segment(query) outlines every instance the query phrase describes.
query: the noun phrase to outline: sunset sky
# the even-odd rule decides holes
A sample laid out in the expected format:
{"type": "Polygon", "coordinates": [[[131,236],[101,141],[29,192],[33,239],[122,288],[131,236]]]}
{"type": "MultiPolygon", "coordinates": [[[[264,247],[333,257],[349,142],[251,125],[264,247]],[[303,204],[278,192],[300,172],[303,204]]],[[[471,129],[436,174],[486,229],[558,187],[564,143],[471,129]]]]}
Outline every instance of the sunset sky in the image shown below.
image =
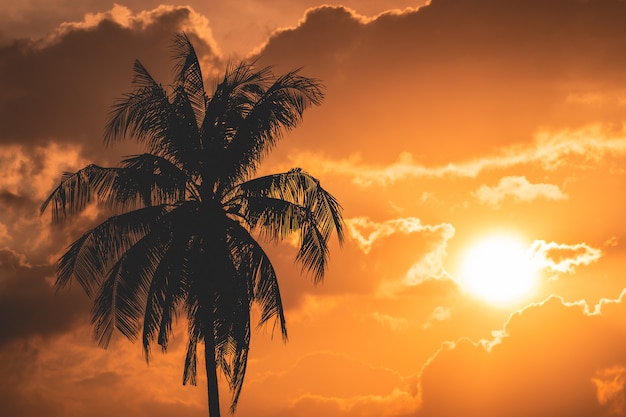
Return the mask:
{"type": "MultiPolygon", "coordinates": [[[[54,263],[70,242],[103,218],[94,206],[65,226],[51,226],[50,214],[39,216],[39,207],[64,173],[92,163],[114,167],[122,156],[138,152],[131,144],[105,148],[101,137],[111,104],[131,88],[133,62],[137,57],[164,86],[171,82],[171,41],[174,33],[186,31],[200,54],[208,87],[213,85],[229,62],[255,59],[258,66],[272,65],[277,74],[297,68],[325,84],[326,99],[322,105],[306,111],[303,123],[287,135],[263,164],[259,175],[299,167],[313,174],[343,204],[347,238],[342,248],[333,239],[330,268],[321,286],[294,266],[295,249],[291,245],[265,246],[278,271],[289,333],[286,345],[270,327],[254,330],[247,374],[236,417],[459,417],[580,417],[626,416],[626,3],[622,0],[349,0],[324,4],[313,0],[153,1],[0,0],[0,376],[0,415],[21,417],[206,416],[206,382],[201,378],[198,387],[182,386],[186,326],[182,320],[167,354],[156,352],[148,367],[141,348],[118,335],[107,350],[96,347],[89,324],[90,301],[78,285],[54,294],[54,263]]],[[[225,415],[230,397],[223,382],[222,398],[225,415]]]]}

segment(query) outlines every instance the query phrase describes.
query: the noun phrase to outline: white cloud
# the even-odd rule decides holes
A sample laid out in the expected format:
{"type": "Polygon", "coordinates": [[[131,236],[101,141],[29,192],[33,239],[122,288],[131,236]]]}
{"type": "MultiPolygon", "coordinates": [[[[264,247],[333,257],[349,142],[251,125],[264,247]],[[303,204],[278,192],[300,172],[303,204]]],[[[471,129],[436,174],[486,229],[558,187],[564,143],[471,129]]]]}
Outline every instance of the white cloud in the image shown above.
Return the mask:
{"type": "Polygon", "coordinates": [[[356,217],[345,220],[347,235],[357,243],[358,247],[367,255],[375,245],[379,244],[380,240],[396,234],[408,235],[414,233],[432,233],[436,235],[434,242],[430,242],[426,250],[420,254],[418,258],[407,271],[402,278],[383,281],[379,289],[379,294],[383,296],[389,296],[408,286],[415,286],[432,279],[439,280],[449,279],[450,276],[444,267],[444,261],[447,254],[447,242],[455,235],[455,229],[450,223],[444,223],[433,225],[424,225],[418,218],[410,217],[393,219],[382,222],[376,222],[366,217],[356,217]]]}
{"type": "Polygon", "coordinates": [[[412,286],[418,285],[430,279],[435,279],[439,280],[451,278],[448,272],[444,269],[443,262],[446,256],[447,242],[452,235],[444,235],[441,241],[434,249],[427,253],[416,263],[408,271],[405,278],[405,284],[412,286]]]}
{"type": "Polygon", "coordinates": [[[371,315],[374,320],[379,323],[390,328],[395,331],[401,330],[405,328],[409,325],[409,321],[405,318],[401,317],[396,317],[381,313],[377,312],[373,312],[371,315]]]}
{"type": "Polygon", "coordinates": [[[575,131],[543,131],[537,134],[531,146],[512,146],[504,149],[498,154],[472,160],[431,167],[415,163],[412,153],[402,152],[395,163],[385,166],[364,163],[358,153],[341,160],[328,160],[316,154],[304,153],[293,156],[290,165],[300,166],[305,162],[314,171],[350,177],[354,183],[364,187],[376,185],[389,185],[404,179],[419,178],[460,177],[474,178],[486,170],[503,169],[528,164],[537,164],[545,170],[554,170],[564,165],[573,164],[580,168],[589,163],[596,164],[608,156],[614,157],[626,155],[626,132],[609,132],[600,125],[594,125],[575,131]]]}
{"type": "Polygon", "coordinates": [[[437,306],[433,311],[428,319],[423,325],[422,327],[425,329],[431,328],[435,322],[439,322],[447,320],[451,318],[452,314],[451,309],[441,306],[437,306]]]}
{"type": "Polygon", "coordinates": [[[538,267],[556,272],[565,273],[573,273],[575,268],[581,265],[588,265],[598,260],[602,255],[602,251],[583,243],[571,245],[552,242],[548,242],[541,240],[535,240],[531,246],[531,251],[538,267]]]}
{"type": "Polygon", "coordinates": [[[375,222],[366,217],[356,217],[345,220],[348,236],[355,240],[360,249],[366,254],[370,251],[375,243],[379,240],[397,233],[406,234],[415,233],[424,231],[435,232],[442,232],[446,240],[454,235],[454,228],[451,224],[445,223],[434,225],[425,225],[421,223],[420,219],[412,217],[393,219],[382,222],[375,222]]]}
{"type": "Polygon", "coordinates": [[[530,183],[524,176],[510,176],[502,178],[496,186],[492,187],[483,185],[473,194],[481,203],[496,206],[508,196],[513,196],[516,200],[526,202],[541,198],[552,200],[562,200],[568,197],[557,185],[543,183],[535,184],[530,183]]]}

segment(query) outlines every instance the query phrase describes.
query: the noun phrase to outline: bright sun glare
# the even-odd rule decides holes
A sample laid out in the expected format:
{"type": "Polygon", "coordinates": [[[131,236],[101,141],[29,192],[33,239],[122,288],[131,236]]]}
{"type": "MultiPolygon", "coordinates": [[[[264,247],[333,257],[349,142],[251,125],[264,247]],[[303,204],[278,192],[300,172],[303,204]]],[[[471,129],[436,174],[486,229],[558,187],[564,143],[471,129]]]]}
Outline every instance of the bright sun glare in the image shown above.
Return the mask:
{"type": "Polygon", "coordinates": [[[518,301],[529,295],[535,288],[538,276],[538,271],[534,264],[529,248],[521,240],[511,236],[498,235],[483,239],[471,245],[465,253],[460,265],[460,283],[464,289],[475,296],[493,304],[506,304],[518,301]]]}

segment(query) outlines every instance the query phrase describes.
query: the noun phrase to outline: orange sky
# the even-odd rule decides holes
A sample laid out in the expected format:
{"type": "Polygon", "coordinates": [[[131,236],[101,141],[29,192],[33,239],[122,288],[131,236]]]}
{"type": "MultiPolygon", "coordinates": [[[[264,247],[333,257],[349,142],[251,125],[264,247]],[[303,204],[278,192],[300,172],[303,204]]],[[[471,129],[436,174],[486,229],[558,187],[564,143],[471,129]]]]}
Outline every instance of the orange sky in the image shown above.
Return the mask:
{"type": "MultiPolygon", "coordinates": [[[[90,302],[78,287],[53,295],[54,262],[69,242],[100,218],[95,208],[66,226],[51,228],[49,216],[39,217],[38,207],[64,172],[92,163],[111,165],[134,150],[129,145],[106,149],[100,140],[108,110],[115,99],[130,88],[132,62],[137,57],[164,85],[170,81],[170,43],[173,32],[186,30],[201,55],[208,80],[220,75],[227,61],[247,57],[281,72],[304,66],[303,74],[323,80],[327,90],[324,104],[307,112],[300,127],[288,134],[263,166],[261,174],[300,167],[315,175],[343,204],[348,236],[342,249],[333,242],[330,268],[323,285],[315,286],[293,266],[294,250],[287,245],[267,248],[278,270],[290,336],[286,345],[267,328],[254,331],[246,380],[236,416],[266,417],[626,416],[626,127],[626,2],[613,0],[432,0],[428,6],[419,1],[347,1],[324,7],[312,0],[158,3],[147,0],[80,3],[68,0],[18,2],[0,1],[0,277],[0,415],[66,417],[206,415],[206,388],[181,386],[185,339],[183,323],[167,355],[157,354],[147,367],[140,346],[118,337],[105,352],[92,341],[89,320],[90,302]],[[494,304],[468,292],[461,279],[463,255],[478,241],[496,234],[517,237],[535,256],[538,281],[531,292],[509,302],[494,304]]],[[[516,271],[510,264],[498,273],[505,280],[516,271]]],[[[230,395],[223,391],[224,410],[230,395]]]]}

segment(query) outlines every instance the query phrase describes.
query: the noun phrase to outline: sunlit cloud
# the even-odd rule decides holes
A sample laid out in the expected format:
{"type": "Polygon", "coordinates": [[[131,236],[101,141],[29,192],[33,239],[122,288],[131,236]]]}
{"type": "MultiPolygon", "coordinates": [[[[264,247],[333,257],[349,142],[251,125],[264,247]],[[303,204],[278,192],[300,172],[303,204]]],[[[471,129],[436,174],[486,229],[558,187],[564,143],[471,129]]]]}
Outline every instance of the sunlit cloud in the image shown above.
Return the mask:
{"type": "Polygon", "coordinates": [[[564,100],[568,103],[574,103],[589,106],[600,106],[604,105],[617,106],[622,106],[626,105],[626,92],[622,90],[623,91],[612,91],[608,93],[602,92],[574,92],[569,94],[564,100]]]}
{"type": "Polygon", "coordinates": [[[30,268],[31,266],[27,261],[25,255],[17,252],[9,248],[0,249],[0,268],[9,270],[14,271],[20,268],[30,268]]]}
{"type": "Polygon", "coordinates": [[[598,370],[595,375],[591,380],[596,387],[596,393],[598,401],[602,406],[607,406],[610,415],[624,415],[626,408],[626,396],[624,390],[626,379],[626,367],[621,365],[617,365],[612,367],[598,370]]]}
{"type": "Polygon", "coordinates": [[[118,4],[114,4],[110,10],[104,12],[92,13],[87,13],[82,21],[74,22],[64,22],[60,24],[57,30],[48,37],[48,42],[54,42],[60,37],[67,35],[70,32],[78,30],[87,30],[96,27],[104,21],[110,21],[128,29],[143,30],[152,25],[160,18],[165,15],[177,13],[181,13],[186,14],[186,19],[181,20],[178,30],[182,32],[193,33],[209,45],[214,54],[221,56],[220,48],[214,38],[211,26],[208,19],[203,15],[197,12],[190,6],[160,5],[152,10],[143,10],[135,14],[128,7],[118,4]]]}
{"type": "Polygon", "coordinates": [[[454,227],[448,223],[444,223],[436,225],[424,225],[419,218],[412,217],[393,219],[382,222],[375,222],[366,217],[356,217],[345,220],[349,237],[354,239],[359,247],[365,254],[369,253],[372,248],[379,240],[392,235],[396,233],[407,234],[426,231],[431,232],[441,232],[446,239],[451,238],[454,234],[454,227]]]}
{"type": "MultiPolygon", "coordinates": [[[[62,22],[58,27],[56,35],[63,35],[70,31],[82,29],[90,29],[95,27],[105,20],[110,20],[126,28],[131,28],[133,25],[136,19],[129,8],[118,4],[114,4],[111,10],[103,12],[91,13],[85,13],[83,21],[77,22],[62,22]]],[[[141,12],[145,14],[147,12],[141,12]]]]}
{"type": "Polygon", "coordinates": [[[304,417],[313,415],[365,417],[411,415],[417,408],[415,384],[415,374],[403,375],[394,370],[384,366],[375,366],[361,359],[346,354],[329,351],[318,351],[305,354],[299,358],[293,366],[282,372],[265,372],[251,377],[239,412],[245,415],[292,417],[304,417]],[[280,390],[282,395],[267,397],[267,391],[280,390]],[[280,411],[272,407],[273,403],[281,404],[280,411]],[[328,369],[334,370],[330,379],[328,369]],[[246,398],[251,398],[252,402],[246,402],[246,398]]]}
{"type": "Polygon", "coordinates": [[[347,398],[343,397],[331,397],[312,394],[305,394],[296,399],[291,405],[290,416],[331,415],[338,415],[350,417],[394,417],[400,415],[413,415],[418,409],[418,403],[412,394],[399,388],[394,388],[388,395],[370,395],[356,396],[347,398]]]}
{"type": "MultiPolygon", "coordinates": [[[[413,178],[432,178],[457,177],[474,178],[486,171],[496,170],[529,164],[533,164],[549,171],[568,165],[584,168],[585,164],[597,164],[605,157],[622,157],[626,155],[626,137],[623,130],[613,132],[599,125],[592,125],[582,129],[557,131],[547,130],[540,131],[536,136],[533,144],[529,146],[518,145],[505,148],[498,154],[461,162],[454,162],[444,165],[430,167],[416,162],[412,154],[408,152],[401,153],[396,161],[386,166],[365,163],[359,155],[355,154],[341,160],[330,160],[315,154],[303,153],[291,157],[294,164],[311,166],[314,171],[350,177],[354,183],[364,187],[379,185],[386,185],[413,178]]],[[[549,188],[542,190],[542,194],[547,193],[554,197],[557,190],[549,188]]],[[[566,197],[559,195],[559,200],[566,197]]]]}
{"type": "MultiPolygon", "coordinates": [[[[504,414],[517,416],[536,415],[539,410],[565,412],[565,408],[582,411],[584,415],[624,415],[626,373],[622,348],[612,344],[623,337],[623,326],[615,327],[623,313],[623,301],[626,290],[616,299],[603,299],[591,305],[584,301],[566,302],[560,297],[552,296],[541,302],[531,304],[512,314],[500,330],[493,331],[493,337],[475,341],[466,337],[443,342],[437,352],[427,360],[419,374],[417,383],[421,405],[420,416],[461,415],[467,414],[495,416],[504,414]],[[548,395],[544,389],[557,386],[573,395],[563,396],[548,395]],[[571,359],[562,355],[563,350],[576,346],[577,360],[573,364],[571,359]],[[518,362],[519,355],[535,358],[519,366],[511,365],[518,362]],[[497,400],[488,388],[498,386],[497,400]],[[532,396],[536,401],[524,402],[525,396],[532,396]],[[615,364],[607,367],[606,362],[615,364]]],[[[571,415],[550,413],[545,415],[571,415]]]]}
{"type": "Polygon", "coordinates": [[[29,148],[20,145],[0,146],[0,166],[2,166],[3,175],[0,179],[0,191],[9,192],[16,196],[27,196],[32,199],[43,200],[61,178],[61,174],[66,171],[73,171],[87,163],[80,155],[80,148],[60,145],[52,143],[44,147],[33,147],[29,148]]]}
{"type": "Polygon", "coordinates": [[[433,311],[430,316],[422,326],[425,329],[432,328],[435,323],[447,320],[452,317],[452,312],[450,308],[445,307],[441,306],[437,306],[433,311]]]}
{"type": "Polygon", "coordinates": [[[455,235],[455,229],[450,223],[444,223],[433,225],[424,225],[419,218],[411,217],[393,219],[382,222],[376,222],[366,217],[355,217],[346,220],[348,236],[355,241],[360,249],[367,255],[372,248],[380,244],[380,241],[395,234],[401,234],[406,235],[414,233],[433,233],[437,235],[437,240],[424,252],[418,255],[418,260],[414,262],[401,280],[392,280],[382,282],[379,289],[380,295],[389,296],[407,286],[415,286],[431,279],[439,280],[451,278],[444,266],[444,261],[447,254],[446,250],[448,241],[455,235]]]}
{"type": "Polygon", "coordinates": [[[340,306],[342,301],[340,297],[320,296],[306,294],[304,297],[297,310],[288,312],[288,320],[290,324],[300,324],[318,320],[327,315],[340,306]]]}
{"type": "Polygon", "coordinates": [[[303,16],[295,25],[278,28],[272,31],[266,40],[251,51],[248,57],[253,57],[263,53],[264,49],[276,38],[286,33],[293,32],[300,30],[307,30],[302,28],[314,27],[317,25],[324,25],[329,24],[327,20],[329,16],[333,16],[336,26],[342,26],[347,23],[349,24],[356,23],[360,25],[366,24],[376,19],[361,15],[351,8],[343,6],[324,5],[309,8],[305,11],[303,16]]]}
{"type": "Polygon", "coordinates": [[[557,185],[541,183],[535,184],[531,183],[523,176],[512,176],[501,178],[498,184],[492,187],[483,185],[477,190],[473,194],[481,203],[495,207],[499,206],[500,202],[509,197],[513,197],[516,201],[527,202],[542,198],[550,200],[560,200],[567,199],[567,196],[557,185]]]}
{"type": "Polygon", "coordinates": [[[423,255],[421,259],[410,268],[405,277],[405,284],[412,286],[418,285],[430,279],[434,279],[438,280],[451,278],[450,274],[444,269],[444,262],[446,255],[447,241],[453,236],[453,232],[442,235],[442,239],[439,244],[434,247],[431,251],[423,255]]]}
{"type": "Polygon", "coordinates": [[[543,240],[535,240],[531,246],[531,250],[535,262],[538,267],[561,273],[573,273],[576,267],[583,265],[588,265],[598,260],[602,255],[602,250],[594,248],[585,243],[580,243],[572,245],[565,244],[561,244],[554,242],[547,242],[543,240]]]}
{"type": "Polygon", "coordinates": [[[0,222],[0,247],[4,246],[7,243],[13,239],[11,235],[8,230],[7,226],[3,223],[0,222]]]}
{"type": "Polygon", "coordinates": [[[405,328],[409,325],[409,321],[403,317],[396,317],[381,313],[377,312],[372,312],[371,316],[375,321],[381,324],[390,328],[395,331],[403,330],[405,328]]]}

